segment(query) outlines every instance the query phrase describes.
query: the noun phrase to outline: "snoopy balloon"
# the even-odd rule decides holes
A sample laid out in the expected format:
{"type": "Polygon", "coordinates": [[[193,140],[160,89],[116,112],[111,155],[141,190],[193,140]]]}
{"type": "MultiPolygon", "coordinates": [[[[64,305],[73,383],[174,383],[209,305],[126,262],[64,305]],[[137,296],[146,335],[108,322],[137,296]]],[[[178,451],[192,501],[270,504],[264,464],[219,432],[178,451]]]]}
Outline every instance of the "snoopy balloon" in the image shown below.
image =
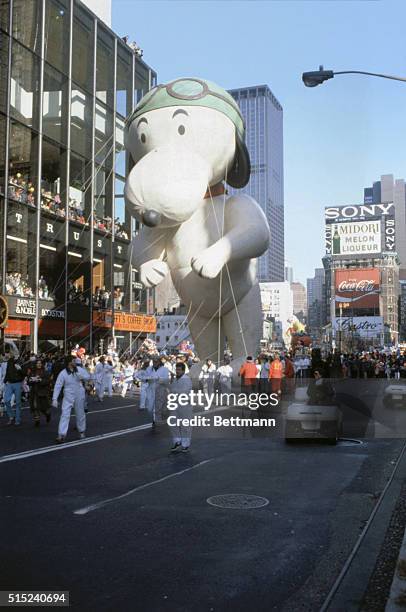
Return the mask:
{"type": "Polygon", "coordinates": [[[224,184],[240,189],[247,184],[250,174],[249,154],[244,143],[245,127],[238,105],[226,91],[214,83],[196,78],[180,78],[168,84],[155,87],[144,96],[128,119],[126,125],[125,142],[135,164],[127,178],[125,189],[126,204],[143,225],[133,244],[133,265],[139,270],[141,283],[146,287],[155,287],[169,273],[182,302],[187,308],[189,329],[200,359],[216,359],[222,355],[226,336],[235,359],[257,351],[262,333],[262,320],[260,294],[256,273],[256,259],[267,249],[270,237],[267,220],[259,205],[246,194],[227,196],[224,184]]]}

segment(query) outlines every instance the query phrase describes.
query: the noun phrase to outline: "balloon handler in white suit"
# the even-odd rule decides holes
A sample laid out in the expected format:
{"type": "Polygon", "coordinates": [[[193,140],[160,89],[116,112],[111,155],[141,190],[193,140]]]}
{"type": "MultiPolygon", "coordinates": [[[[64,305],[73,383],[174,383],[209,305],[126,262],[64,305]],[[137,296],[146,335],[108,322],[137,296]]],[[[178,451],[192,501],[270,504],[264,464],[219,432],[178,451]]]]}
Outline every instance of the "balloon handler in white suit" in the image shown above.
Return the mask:
{"type": "Polygon", "coordinates": [[[153,357],[153,365],[146,369],[145,379],[148,383],[148,386],[146,394],[146,407],[151,415],[153,427],[154,426],[164,421],[167,405],[167,397],[170,380],[171,379],[169,370],[163,365],[161,359],[158,357],[153,357]]]}
{"type": "Polygon", "coordinates": [[[149,371],[150,365],[150,360],[145,360],[142,365],[142,367],[134,372],[134,380],[140,381],[140,399],[139,410],[146,410],[147,394],[149,386],[148,379],[150,375],[149,371]]]}
{"type": "Polygon", "coordinates": [[[256,259],[268,249],[270,235],[267,220],[259,205],[247,194],[238,194],[227,197],[225,183],[235,188],[242,188],[248,183],[250,175],[250,159],[244,142],[245,130],[243,118],[236,102],[226,91],[214,83],[196,78],[181,78],[164,85],[158,85],[144,96],[126,122],[125,143],[135,164],[127,178],[125,188],[126,203],[131,213],[136,215],[143,225],[133,242],[133,264],[139,271],[141,281],[145,287],[157,286],[169,272],[175,287],[187,309],[189,329],[200,360],[222,361],[226,336],[234,357],[233,370],[238,373],[238,363],[243,362],[245,355],[257,352],[262,332],[262,318],[259,286],[256,277],[256,259]]]}
{"type": "Polygon", "coordinates": [[[54,408],[58,408],[58,397],[63,389],[63,393],[62,410],[58,428],[58,436],[55,442],[62,443],[65,441],[68,430],[72,407],[75,411],[76,421],[76,427],[79,433],[80,438],[85,438],[86,424],[86,417],[84,408],[85,392],[83,383],[90,379],[90,375],[85,368],[75,364],[76,357],[72,355],[66,358],[65,367],[59,374],[56,381],[53,393],[52,404],[54,408]]]}
{"type": "MultiPolygon", "coordinates": [[[[190,403],[185,405],[178,405],[175,410],[171,410],[169,416],[174,418],[175,424],[170,426],[173,439],[173,445],[170,450],[173,452],[179,451],[184,452],[188,451],[191,444],[192,426],[182,424],[183,419],[191,419],[193,415],[193,409],[190,403]]],[[[192,381],[185,372],[186,368],[184,363],[176,363],[176,379],[170,384],[170,393],[178,394],[190,394],[192,387],[192,381]]]]}
{"type": "Polygon", "coordinates": [[[101,403],[103,400],[105,390],[107,386],[109,397],[112,397],[112,387],[113,373],[114,367],[111,362],[105,362],[105,357],[101,356],[96,366],[94,376],[96,393],[99,400],[101,403]]]}

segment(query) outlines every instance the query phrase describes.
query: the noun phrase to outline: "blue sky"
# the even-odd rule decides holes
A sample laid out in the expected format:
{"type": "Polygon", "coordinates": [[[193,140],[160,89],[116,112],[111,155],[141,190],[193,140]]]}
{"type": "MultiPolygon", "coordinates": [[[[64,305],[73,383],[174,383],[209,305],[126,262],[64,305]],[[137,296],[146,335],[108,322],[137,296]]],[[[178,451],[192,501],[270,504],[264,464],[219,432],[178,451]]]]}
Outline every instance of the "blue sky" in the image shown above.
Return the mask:
{"type": "Polygon", "coordinates": [[[127,34],[143,48],[145,61],[157,71],[159,83],[181,76],[199,76],[210,79],[227,88],[267,83],[284,108],[285,224],[285,257],[288,264],[293,266],[296,279],[304,282],[321,263],[323,252],[323,206],[362,202],[363,189],[383,174],[392,173],[398,178],[406,178],[406,84],[362,76],[340,76],[314,89],[305,88],[300,80],[302,71],[316,70],[321,63],[326,69],[342,70],[355,69],[406,76],[406,44],[405,40],[406,4],[403,0],[373,1],[276,1],[148,0],[112,0],[114,31],[121,35],[127,34]]]}

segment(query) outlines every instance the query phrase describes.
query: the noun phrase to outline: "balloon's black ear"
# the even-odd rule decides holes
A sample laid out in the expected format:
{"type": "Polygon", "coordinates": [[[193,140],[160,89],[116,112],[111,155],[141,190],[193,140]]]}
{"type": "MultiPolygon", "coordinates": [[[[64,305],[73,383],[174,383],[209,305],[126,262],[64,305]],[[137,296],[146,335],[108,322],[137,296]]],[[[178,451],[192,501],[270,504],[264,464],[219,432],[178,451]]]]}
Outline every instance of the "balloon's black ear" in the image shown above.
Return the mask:
{"type": "Polygon", "coordinates": [[[249,153],[245,143],[236,136],[236,151],[233,165],[230,172],[228,173],[226,182],[232,187],[240,189],[246,186],[250,177],[251,167],[249,153]]]}

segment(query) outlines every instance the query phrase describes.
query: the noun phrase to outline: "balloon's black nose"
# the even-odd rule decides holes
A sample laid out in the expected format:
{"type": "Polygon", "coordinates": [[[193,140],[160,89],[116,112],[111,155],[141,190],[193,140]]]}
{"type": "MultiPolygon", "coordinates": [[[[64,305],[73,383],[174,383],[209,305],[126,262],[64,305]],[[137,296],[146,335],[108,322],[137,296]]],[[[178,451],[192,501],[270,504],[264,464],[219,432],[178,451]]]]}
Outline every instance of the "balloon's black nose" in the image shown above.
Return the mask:
{"type": "Polygon", "coordinates": [[[161,222],[161,214],[153,210],[146,210],[142,215],[142,223],[149,227],[154,227],[160,224],[161,222]]]}

